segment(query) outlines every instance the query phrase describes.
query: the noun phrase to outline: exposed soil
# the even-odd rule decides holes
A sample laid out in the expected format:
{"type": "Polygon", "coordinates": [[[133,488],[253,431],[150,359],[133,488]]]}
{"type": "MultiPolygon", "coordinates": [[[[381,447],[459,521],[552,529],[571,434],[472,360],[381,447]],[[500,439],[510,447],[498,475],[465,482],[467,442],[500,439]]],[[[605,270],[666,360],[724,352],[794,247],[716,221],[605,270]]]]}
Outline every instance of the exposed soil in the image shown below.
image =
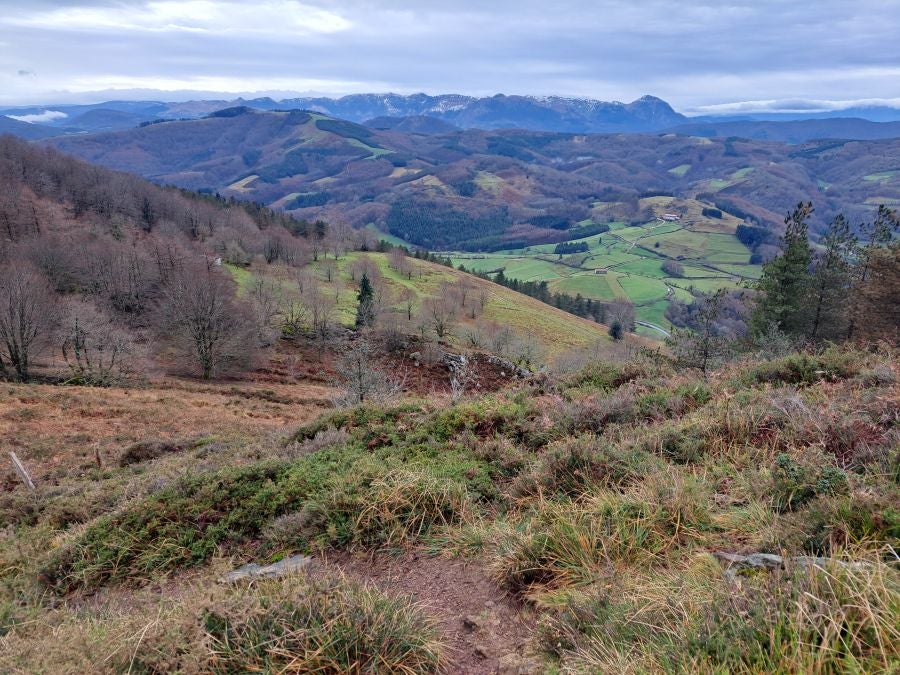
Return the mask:
{"type": "Polygon", "coordinates": [[[338,567],[349,577],[368,582],[388,593],[403,593],[411,596],[421,604],[425,612],[436,620],[450,647],[447,672],[464,675],[478,675],[500,673],[504,675],[522,675],[542,672],[540,661],[532,655],[530,645],[536,621],[532,611],[504,593],[488,576],[478,562],[450,559],[415,550],[393,556],[381,553],[362,554],[332,553],[327,556],[328,562],[338,567]]]}
{"type": "MultiPolygon", "coordinates": [[[[303,382],[331,385],[337,380],[336,366],[340,357],[340,337],[321,346],[308,339],[282,340],[266,365],[247,376],[255,381],[288,384],[303,382]]],[[[424,345],[417,336],[406,336],[406,348],[391,352],[383,348],[377,359],[377,366],[401,382],[405,393],[422,396],[450,393],[451,370],[440,358],[447,346],[424,345]]],[[[514,379],[513,374],[496,363],[492,363],[484,353],[469,354],[470,372],[470,389],[483,392],[495,391],[509,384],[514,379]]]]}

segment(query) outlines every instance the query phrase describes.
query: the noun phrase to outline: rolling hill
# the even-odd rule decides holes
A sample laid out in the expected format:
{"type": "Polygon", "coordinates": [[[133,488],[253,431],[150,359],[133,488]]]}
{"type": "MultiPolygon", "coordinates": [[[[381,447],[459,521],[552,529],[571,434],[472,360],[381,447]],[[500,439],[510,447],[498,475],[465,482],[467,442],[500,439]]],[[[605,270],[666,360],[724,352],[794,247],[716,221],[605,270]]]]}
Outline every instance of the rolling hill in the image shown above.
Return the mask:
{"type": "Polygon", "coordinates": [[[120,132],[62,137],[46,141],[55,147],[96,163],[146,176],[154,181],[261,202],[305,218],[346,222],[359,227],[371,222],[415,245],[436,249],[497,250],[574,239],[590,232],[579,228],[611,221],[646,222],[638,200],[657,193],[692,199],[778,232],[784,214],[801,199],[813,199],[817,208],[813,223],[814,231],[840,211],[856,222],[866,219],[880,203],[900,204],[900,139],[865,141],[825,140],[789,145],[780,142],[682,135],[567,134],[512,130],[468,130],[429,135],[371,128],[313,112],[261,112],[246,106],[222,110],[200,120],[162,122],[120,132]],[[593,206],[597,201],[616,205],[600,215],[593,206]]]}

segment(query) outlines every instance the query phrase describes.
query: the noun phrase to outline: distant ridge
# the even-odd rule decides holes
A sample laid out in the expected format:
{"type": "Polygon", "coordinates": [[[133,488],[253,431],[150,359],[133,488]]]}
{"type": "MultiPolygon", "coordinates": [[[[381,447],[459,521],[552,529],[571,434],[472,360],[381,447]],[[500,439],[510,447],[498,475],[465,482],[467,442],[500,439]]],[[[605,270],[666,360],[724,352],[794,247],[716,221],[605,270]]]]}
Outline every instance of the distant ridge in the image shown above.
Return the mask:
{"type": "Polygon", "coordinates": [[[693,123],[673,127],[672,132],[695,136],[710,137],[738,137],[756,140],[771,140],[795,144],[802,143],[815,139],[833,139],[876,140],[900,137],[900,122],[875,122],[859,118],[829,118],[786,121],[724,121],[693,123]]]}
{"type": "Polygon", "coordinates": [[[760,113],[690,117],[678,113],[665,100],[647,95],[629,103],[570,97],[503,95],[476,97],[458,94],[427,95],[423,94],[366,93],[333,98],[329,97],[207,99],[175,102],[145,101],[109,101],[96,104],[35,106],[0,109],[0,133],[8,132],[30,140],[50,136],[124,130],[155,121],[199,119],[228,110],[286,111],[307,110],[375,128],[430,135],[461,129],[516,129],[570,133],[681,133],[708,137],[729,136],[796,143],[819,139],[870,140],[899,137],[900,110],[885,108],[857,108],[831,112],[789,113],[760,113]]]}

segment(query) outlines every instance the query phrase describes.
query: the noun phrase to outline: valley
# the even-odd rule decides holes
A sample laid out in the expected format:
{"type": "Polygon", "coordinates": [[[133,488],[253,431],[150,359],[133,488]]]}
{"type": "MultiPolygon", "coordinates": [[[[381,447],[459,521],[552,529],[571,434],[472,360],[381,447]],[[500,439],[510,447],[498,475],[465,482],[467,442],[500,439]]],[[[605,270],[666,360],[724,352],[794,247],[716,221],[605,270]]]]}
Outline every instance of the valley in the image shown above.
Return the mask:
{"type": "MultiPolygon", "coordinates": [[[[611,222],[609,232],[568,242],[587,245],[586,251],[562,255],[554,253],[555,245],[549,244],[487,254],[457,252],[451,255],[454,265],[479,273],[494,274],[502,270],[506,277],[526,281],[546,282],[551,291],[603,301],[626,300],[634,304],[639,333],[652,337],[665,336],[672,327],[664,313],[672,299],[690,303],[697,294],[713,292],[721,288],[736,288],[759,277],[761,266],[748,263],[751,251],[734,236],[738,220],[725,214],[719,219],[702,217],[697,203],[665,197],[640,199],[639,208],[654,214],[654,219],[642,225],[629,226],[621,222],[611,222]],[[663,221],[664,213],[684,211],[682,219],[674,222],[663,221]],[[677,277],[664,269],[666,261],[676,264],[677,277]]],[[[601,211],[609,205],[598,202],[594,209],[601,211]]]]}
{"type": "Polygon", "coordinates": [[[702,0],[417,3],[382,0],[4,0],[0,24],[0,675],[900,675],[900,16],[895,1],[719,3],[702,0]]]}
{"type": "Polygon", "coordinates": [[[814,196],[817,206],[811,225],[818,232],[839,211],[856,222],[870,218],[879,204],[900,200],[900,140],[869,141],[821,140],[796,145],[731,137],[710,138],[673,134],[580,134],[509,130],[463,130],[430,135],[372,128],[307,111],[263,112],[244,107],[221,110],[204,119],[162,122],[119,132],[60,137],[46,142],[66,152],[115,169],[137,173],[158,182],[273,205],[305,220],[323,219],[361,227],[371,223],[413,245],[433,250],[506,250],[579,238],[578,227],[618,221],[642,225],[653,218],[638,202],[655,194],[696,201],[695,208],[717,208],[740,220],[767,228],[777,238],[785,212],[794,206],[799,195],[814,196]]]}

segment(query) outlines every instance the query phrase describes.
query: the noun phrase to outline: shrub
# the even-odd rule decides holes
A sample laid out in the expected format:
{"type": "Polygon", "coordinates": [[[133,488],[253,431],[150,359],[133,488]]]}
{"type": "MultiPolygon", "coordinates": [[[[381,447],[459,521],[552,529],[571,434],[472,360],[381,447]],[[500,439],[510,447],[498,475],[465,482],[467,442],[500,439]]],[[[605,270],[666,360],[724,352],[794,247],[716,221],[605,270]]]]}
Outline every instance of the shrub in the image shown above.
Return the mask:
{"type": "Polygon", "coordinates": [[[645,434],[638,439],[637,444],[638,448],[661,456],[678,464],[688,464],[700,461],[707,452],[710,432],[709,424],[704,425],[695,421],[674,423],[670,422],[660,425],[655,431],[645,434]]]}
{"type": "Polygon", "coordinates": [[[86,530],[60,550],[53,553],[39,573],[44,582],[58,592],[68,592],[78,587],[93,588],[110,580],[131,577],[141,578],[175,568],[196,565],[211,556],[220,544],[258,534],[265,523],[288,509],[284,493],[275,490],[275,482],[285,475],[288,466],[281,463],[263,463],[247,468],[227,469],[214,474],[185,478],[176,485],[158,492],[135,506],[119,513],[98,518],[86,530]]]}
{"type": "Polygon", "coordinates": [[[777,455],[772,472],[772,484],[771,491],[774,508],[781,511],[793,510],[806,503],[819,494],[835,494],[846,492],[849,487],[846,473],[836,467],[820,465],[811,461],[798,461],[785,453],[777,455]]]}
{"type": "MultiPolygon", "coordinates": [[[[462,519],[471,509],[471,499],[465,486],[424,471],[398,470],[381,477],[372,483],[363,499],[351,501],[351,511],[356,513],[353,525],[355,539],[364,543],[394,545],[424,536],[435,526],[455,523],[462,519]]],[[[333,506],[339,509],[347,506],[339,501],[333,506]]]]}
{"type": "Polygon", "coordinates": [[[200,438],[193,440],[179,440],[175,441],[159,440],[150,440],[140,441],[129,446],[125,449],[119,459],[119,466],[124,467],[152,460],[167,455],[197,449],[208,443],[210,439],[206,438],[200,438]]]}
{"type": "Polygon", "coordinates": [[[858,370],[858,365],[853,354],[836,350],[829,350],[820,355],[795,354],[763,363],[751,368],[740,378],[743,383],[749,385],[760,383],[777,383],[799,385],[808,385],[823,380],[832,381],[852,377],[858,370]]]}
{"type": "Polygon", "coordinates": [[[853,568],[830,565],[826,568],[796,573],[793,579],[780,580],[778,575],[764,575],[758,582],[722,595],[710,606],[694,635],[687,634],[681,657],[682,663],[707,663],[718,672],[888,672],[897,657],[898,631],[896,621],[896,576],[875,563],[870,566],[853,568]]]}
{"type": "Polygon", "coordinates": [[[519,476],[513,484],[512,491],[514,496],[541,494],[556,494],[576,497],[582,495],[591,487],[603,487],[620,488],[636,483],[654,467],[653,457],[638,450],[623,449],[617,446],[605,444],[590,436],[583,436],[552,445],[539,457],[529,471],[519,476]]]}
{"type": "Polygon", "coordinates": [[[866,493],[853,493],[846,495],[822,495],[811,500],[805,508],[785,516],[775,534],[772,548],[821,555],[829,555],[852,546],[863,545],[872,548],[880,548],[886,544],[896,547],[900,539],[900,504],[889,497],[866,493]]]}
{"type": "Polygon", "coordinates": [[[637,402],[637,406],[642,418],[655,419],[660,419],[676,417],[705,404],[711,400],[711,393],[707,385],[701,382],[692,382],[680,385],[673,390],[658,390],[640,397],[637,402]]]}
{"type": "Polygon", "coordinates": [[[532,590],[535,585],[555,588],[587,583],[597,579],[609,563],[634,563],[639,560],[645,560],[690,538],[709,518],[699,500],[695,483],[665,478],[670,484],[666,489],[661,481],[627,495],[604,491],[577,503],[544,502],[524,526],[509,534],[499,543],[491,564],[496,579],[513,592],[522,593],[532,590]]]}
{"type": "Polygon", "coordinates": [[[860,566],[842,566],[836,563],[786,574],[774,572],[742,577],[740,584],[723,584],[720,571],[710,570],[698,579],[672,578],[656,574],[619,587],[607,584],[575,598],[542,622],[540,634],[543,648],[559,658],[562,672],[793,673],[890,672],[898,657],[898,633],[896,618],[897,573],[886,565],[870,562],[860,566]]]}

